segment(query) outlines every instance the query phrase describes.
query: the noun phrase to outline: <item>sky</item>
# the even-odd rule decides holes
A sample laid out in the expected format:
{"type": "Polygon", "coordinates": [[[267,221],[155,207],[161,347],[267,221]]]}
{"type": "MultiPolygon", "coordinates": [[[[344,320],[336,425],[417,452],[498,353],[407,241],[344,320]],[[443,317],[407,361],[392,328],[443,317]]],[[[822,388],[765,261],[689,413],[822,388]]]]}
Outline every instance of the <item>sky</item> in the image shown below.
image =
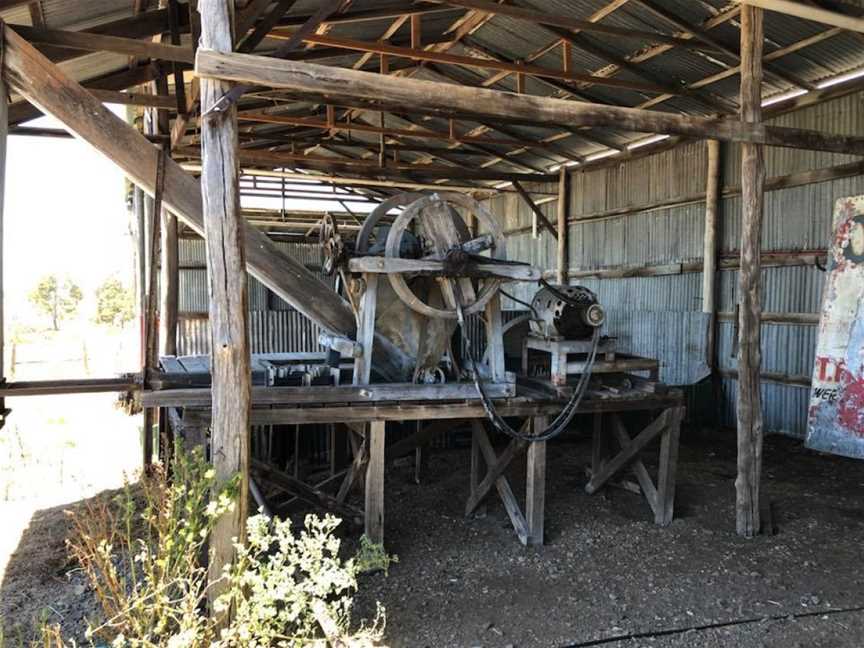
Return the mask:
{"type": "MultiPolygon", "coordinates": [[[[8,142],[4,223],[4,284],[7,320],[32,319],[33,315],[27,297],[42,276],[53,274],[71,278],[89,299],[100,284],[110,277],[120,278],[128,287],[133,285],[134,242],[129,230],[129,218],[124,192],[124,175],[119,169],[87,144],[76,139],[10,136],[8,142]]],[[[329,209],[343,211],[342,205],[335,202],[289,200],[284,203],[286,209],[317,211],[329,209]]],[[[281,200],[249,197],[243,200],[244,206],[280,209],[283,205],[281,200]]],[[[26,125],[53,128],[63,128],[54,118],[44,117],[26,125]]],[[[349,202],[349,208],[358,213],[368,212],[375,205],[349,202]]],[[[110,106],[118,116],[125,119],[125,106],[110,106]]],[[[301,189],[289,184],[288,188],[301,189]]]]}
{"type": "MultiPolygon", "coordinates": [[[[7,317],[14,318],[17,309],[26,307],[26,297],[41,277],[53,273],[69,277],[80,286],[85,295],[90,294],[108,277],[117,277],[131,286],[133,267],[133,248],[124,193],[124,176],[115,166],[85,143],[71,139],[10,136],[8,140],[3,248],[4,264],[4,287],[7,317]]],[[[44,118],[31,122],[28,126],[60,127],[54,120],[44,118]]]]}

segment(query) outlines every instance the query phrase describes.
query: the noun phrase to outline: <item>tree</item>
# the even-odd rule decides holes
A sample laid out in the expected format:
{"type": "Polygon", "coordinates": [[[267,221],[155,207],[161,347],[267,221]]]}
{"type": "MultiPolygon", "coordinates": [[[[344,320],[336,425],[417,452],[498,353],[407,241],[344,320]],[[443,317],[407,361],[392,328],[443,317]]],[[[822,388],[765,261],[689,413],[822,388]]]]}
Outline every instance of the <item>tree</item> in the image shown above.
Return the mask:
{"type": "Polygon", "coordinates": [[[128,322],[132,320],[134,315],[134,301],[132,292],[127,288],[116,278],[109,278],[102,283],[96,291],[97,304],[95,321],[100,324],[123,327],[128,322]]]}
{"type": "Polygon", "coordinates": [[[30,300],[38,310],[50,317],[55,331],[59,330],[59,322],[64,319],[75,316],[83,296],[80,288],[68,278],[64,279],[61,284],[56,275],[47,275],[40,280],[29,296],[30,300]]]}

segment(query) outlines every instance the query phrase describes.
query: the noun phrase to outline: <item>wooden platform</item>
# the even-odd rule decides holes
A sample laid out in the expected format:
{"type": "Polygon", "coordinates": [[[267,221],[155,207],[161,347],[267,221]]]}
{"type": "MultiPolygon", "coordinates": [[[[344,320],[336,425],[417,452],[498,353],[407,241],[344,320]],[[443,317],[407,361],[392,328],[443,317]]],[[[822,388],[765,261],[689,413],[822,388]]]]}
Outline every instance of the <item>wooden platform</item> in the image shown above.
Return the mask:
{"type": "MultiPolygon", "coordinates": [[[[452,383],[440,385],[382,384],[351,386],[266,387],[260,382],[253,389],[251,424],[256,425],[340,424],[351,441],[354,457],[341,476],[341,484],[336,495],[325,492],[324,484],[308,484],[259,462],[254,473],[303,500],[344,516],[353,510],[344,503],[353,484],[365,480],[365,510],[362,514],[366,534],[374,541],[383,542],[384,469],[386,462],[423,446],[435,434],[447,431],[457,419],[472,423],[472,466],[466,511],[469,516],[494,488],[503,502],[520,541],[526,544],[543,544],[546,441],[534,442],[511,439],[501,454],[497,455],[484,423],[488,418],[473,383],[452,383]],[[512,461],[524,451],[528,455],[525,511],[515,499],[504,473],[512,461]],[[418,421],[414,436],[386,445],[386,422],[418,421]]],[[[591,456],[592,476],[586,490],[595,493],[628,468],[632,470],[657,524],[665,525],[672,521],[679,428],[684,413],[682,392],[672,389],[645,389],[644,379],[633,377],[636,387],[627,389],[594,383],[577,409],[579,414],[594,414],[594,449],[591,456]],[[635,411],[660,412],[651,423],[631,438],[620,414],[635,411]],[[659,437],[661,441],[658,476],[655,483],[639,457],[647,445],[659,437]],[[613,442],[620,447],[616,455],[612,453],[613,442]]],[[[211,417],[208,365],[201,359],[176,358],[162,364],[172,371],[160,373],[151,384],[171,385],[179,381],[198,381],[200,385],[148,390],[143,394],[145,406],[166,408],[171,414],[170,419],[184,437],[203,442],[211,417]]],[[[523,427],[540,431],[564,408],[565,400],[536,380],[522,381],[517,385],[490,385],[490,394],[501,416],[526,419],[523,427]]],[[[256,357],[252,372],[265,371],[262,362],[274,357],[286,361],[323,361],[323,354],[269,354],[256,357]]],[[[335,475],[326,481],[334,485],[335,475]]]]}

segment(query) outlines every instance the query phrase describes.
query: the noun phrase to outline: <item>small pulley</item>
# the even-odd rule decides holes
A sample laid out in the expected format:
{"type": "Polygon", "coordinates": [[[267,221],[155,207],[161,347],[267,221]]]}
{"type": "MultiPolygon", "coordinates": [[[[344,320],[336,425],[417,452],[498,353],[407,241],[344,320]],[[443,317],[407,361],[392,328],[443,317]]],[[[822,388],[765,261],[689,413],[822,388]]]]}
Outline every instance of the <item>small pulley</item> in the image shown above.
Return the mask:
{"type": "Polygon", "coordinates": [[[326,213],[321,220],[319,231],[319,239],[323,252],[323,257],[322,270],[325,275],[332,276],[336,270],[345,259],[346,255],[345,246],[339,233],[336,219],[330,213],[326,213]]]}

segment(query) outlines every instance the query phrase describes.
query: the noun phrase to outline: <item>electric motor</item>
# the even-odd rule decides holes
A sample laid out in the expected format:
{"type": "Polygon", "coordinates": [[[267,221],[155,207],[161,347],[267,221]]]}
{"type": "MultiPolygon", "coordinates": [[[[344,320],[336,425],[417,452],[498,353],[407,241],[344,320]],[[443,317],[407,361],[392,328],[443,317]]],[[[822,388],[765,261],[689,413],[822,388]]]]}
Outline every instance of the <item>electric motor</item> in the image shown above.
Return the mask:
{"type": "Polygon", "coordinates": [[[532,319],[530,323],[532,333],[543,338],[571,339],[575,340],[591,338],[595,329],[605,323],[605,311],[599,303],[596,294],[582,286],[547,285],[536,294],[532,302],[532,319]]]}

